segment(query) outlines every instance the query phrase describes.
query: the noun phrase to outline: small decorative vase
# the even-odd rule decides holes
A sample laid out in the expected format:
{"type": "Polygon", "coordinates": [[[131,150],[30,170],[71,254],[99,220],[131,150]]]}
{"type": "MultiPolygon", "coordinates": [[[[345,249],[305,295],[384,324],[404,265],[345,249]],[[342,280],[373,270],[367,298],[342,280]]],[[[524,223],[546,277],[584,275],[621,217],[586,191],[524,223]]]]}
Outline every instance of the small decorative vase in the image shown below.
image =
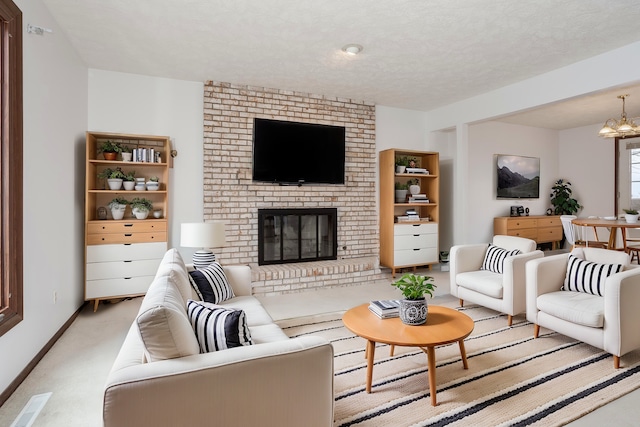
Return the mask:
{"type": "Polygon", "coordinates": [[[396,203],[404,203],[406,200],[406,195],[408,190],[395,190],[395,199],[396,203]]]}
{"type": "Polygon", "coordinates": [[[150,191],[157,191],[159,188],[159,182],[149,181],[146,184],[147,190],[150,191]]]}
{"type": "Polygon", "coordinates": [[[420,192],[420,186],[418,185],[411,185],[409,188],[409,190],[412,195],[419,194],[420,192]]]}
{"type": "Polygon", "coordinates": [[[639,218],[640,214],[625,214],[625,219],[627,223],[637,223],[639,218]]]}
{"type": "Polygon", "coordinates": [[[124,216],[126,205],[120,205],[116,208],[112,208],[111,210],[112,216],[114,220],[122,220],[124,216]]]}
{"type": "Polygon", "coordinates": [[[421,325],[426,323],[428,311],[426,300],[424,297],[417,300],[412,300],[404,299],[400,301],[400,309],[399,316],[402,322],[407,325],[414,326],[421,325]]]}
{"type": "Polygon", "coordinates": [[[142,220],[147,218],[149,212],[147,211],[143,211],[136,208],[135,207],[132,211],[136,218],[137,219],[142,220]]]}
{"type": "Polygon", "coordinates": [[[108,185],[110,190],[120,190],[122,186],[123,180],[121,179],[108,179],[108,185]]]}
{"type": "Polygon", "coordinates": [[[162,211],[158,210],[155,210],[153,213],[154,218],[157,218],[158,219],[162,217],[162,211]]]}
{"type": "Polygon", "coordinates": [[[136,183],[135,187],[134,187],[136,191],[145,191],[146,189],[146,187],[143,182],[143,184],[136,183]]]}
{"type": "Polygon", "coordinates": [[[117,156],[117,153],[115,152],[103,152],[104,159],[107,160],[116,160],[117,156]]]}
{"type": "Polygon", "coordinates": [[[121,153],[122,159],[122,161],[127,162],[131,162],[132,160],[132,153],[128,152],[123,152],[121,153]]]}
{"type": "Polygon", "coordinates": [[[396,173],[400,174],[405,173],[406,169],[406,166],[398,166],[400,165],[396,166],[396,173]]]}
{"type": "Polygon", "coordinates": [[[135,182],[133,181],[124,181],[123,183],[124,189],[129,191],[133,190],[135,186],[135,182]]]}

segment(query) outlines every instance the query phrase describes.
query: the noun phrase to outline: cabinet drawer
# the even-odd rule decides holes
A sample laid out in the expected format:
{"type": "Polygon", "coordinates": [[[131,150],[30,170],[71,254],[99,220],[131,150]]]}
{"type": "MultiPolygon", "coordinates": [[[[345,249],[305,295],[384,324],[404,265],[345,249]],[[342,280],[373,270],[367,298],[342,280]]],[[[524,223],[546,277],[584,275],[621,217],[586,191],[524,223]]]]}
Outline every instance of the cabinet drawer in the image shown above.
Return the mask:
{"type": "Polygon", "coordinates": [[[167,232],[137,232],[135,233],[100,234],[89,234],[87,237],[87,244],[91,245],[110,244],[127,243],[163,242],[167,241],[167,232]]]}
{"type": "Polygon", "coordinates": [[[434,233],[438,233],[438,228],[437,223],[425,223],[421,224],[394,224],[394,236],[403,235],[425,234],[434,233]]]}
{"type": "Polygon", "coordinates": [[[532,229],[509,229],[507,233],[507,235],[521,237],[530,239],[535,240],[538,238],[538,229],[534,228],[530,228],[532,229]]]}
{"type": "Polygon", "coordinates": [[[415,235],[402,235],[394,237],[394,250],[415,249],[424,248],[437,247],[437,234],[417,234],[415,235]]]}
{"type": "Polygon", "coordinates": [[[550,227],[557,227],[561,228],[562,227],[562,223],[560,218],[556,216],[551,216],[547,218],[541,218],[537,220],[538,222],[538,226],[539,228],[550,227]]]}
{"type": "Polygon", "coordinates": [[[562,228],[554,227],[550,227],[546,228],[542,228],[538,229],[538,236],[536,240],[539,243],[559,241],[562,239],[562,228]]]}
{"type": "Polygon", "coordinates": [[[438,262],[437,248],[423,248],[419,249],[394,250],[394,266],[399,266],[420,265],[438,262]]]}
{"type": "Polygon", "coordinates": [[[167,251],[167,244],[164,242],[157,242],[153,243],[138,243],[134,244],[128,243],[107,245],[109,244],[87,246],[86,259],[87,263],[96,262],[119,261],[151,259],[161,259],[167,251]]]}
{"type": "Polygon", "coordinates": [[[154,276],[162,259],[155,259],[153,260],[119,261],[109,262],[88,263],[86,266],[86,280],[104,279],[125,278],[143,276],[154,276]]]}
{"type": "Polygon", "coordinates": [[[507,227],[509,231],[513,229],[517,229],[536,228],[538,219],[524,218],[522,219],[518,219],[508,220],[507,227]]]}
{"type": "Polygon", "coordinates": [[[110,221],[106,220],[101,222],[92,222],[87,225],[87,234],[119,233],[148,232],[167,231],[167,226],[166,221],[134,220],[136,221],[110,221]]]}
{"type": "Polygon", "coordinates": [[[141,276],[127,279],[123,278],[117,279],[87,280],[85,290],[85,300],[108,297],[108,298],[115,297],[145,294],[148,288],[154,279],[154,276],[141,276]]]}

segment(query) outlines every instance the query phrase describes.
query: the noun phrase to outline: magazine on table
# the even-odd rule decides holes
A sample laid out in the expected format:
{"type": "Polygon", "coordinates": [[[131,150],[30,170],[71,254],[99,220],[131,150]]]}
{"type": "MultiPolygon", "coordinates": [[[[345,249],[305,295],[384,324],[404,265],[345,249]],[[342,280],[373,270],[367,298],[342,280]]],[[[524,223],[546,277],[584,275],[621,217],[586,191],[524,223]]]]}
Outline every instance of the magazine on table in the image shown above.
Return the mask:
{"type": "Polygon", "coordinates": [[[370,302],[369,309],[375,314],[379,317],[384,318],[394,317],[398,317],[399,315],[400,300],[374,300],[370,302]]]}

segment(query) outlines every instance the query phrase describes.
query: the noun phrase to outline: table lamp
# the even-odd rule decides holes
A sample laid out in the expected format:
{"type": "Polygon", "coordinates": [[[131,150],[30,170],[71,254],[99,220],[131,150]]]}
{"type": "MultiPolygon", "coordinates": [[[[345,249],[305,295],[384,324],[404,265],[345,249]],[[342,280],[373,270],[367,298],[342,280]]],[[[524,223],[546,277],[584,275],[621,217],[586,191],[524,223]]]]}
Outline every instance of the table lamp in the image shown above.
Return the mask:
{"type": "Polygon", "coordinates": [[[199,269],[206,267],[215,261],[215,256],[208,248],[217,248],[225,246],[226,239],[225,234],[226,227],[224,223],[220,222],[209,222],[207,223],[185,223],[181,224],[181,238],[180,245],[183,247],[201,248],[193,254],[193,266],[199,269]]]}

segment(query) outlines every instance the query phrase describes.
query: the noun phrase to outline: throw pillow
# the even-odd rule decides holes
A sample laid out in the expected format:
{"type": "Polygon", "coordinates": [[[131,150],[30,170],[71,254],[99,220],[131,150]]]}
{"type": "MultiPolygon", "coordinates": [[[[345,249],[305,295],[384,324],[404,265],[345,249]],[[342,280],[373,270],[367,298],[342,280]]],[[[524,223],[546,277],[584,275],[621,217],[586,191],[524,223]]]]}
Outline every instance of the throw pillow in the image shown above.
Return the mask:
{"type": "Polygon", "coordinates": [[[188,316],[200,346],[201,353],[217,351],[252,344],[250,333],[246,320],[245,311],[226,308],[207,303],[188,300],[187,307],[188,316]]]}
{"type": "Polygon", "coordinates": [[[232,298],[235,296],[222,267],[219,263],[214,262],[205,268],[189,272],[189,279],[191,284],[199,298],[203,301],[216,304],[232,298]]]}
{"type": "Polygon", "coordinates": [[[623,264],[600,264],[581,259],[570,254],[567,266],[567,271],[564,283],[563,290],[578,292],[582,292],[599,296],[603,296],[604,290],[604,284],[607,277],[623,270],[623,264]]]}
{"type": "Polygon", "coordinates": [[[489,244],[488,248],[485,254],[485,258],[481,267],[481,270],[486,270],[501,274],[503,273],[503,268],[504,262],[507,257],[517,255],[521,253],[521,251],[517,249],[511,250],[504,249],[499,247],[492,244],[489,244]]]}

